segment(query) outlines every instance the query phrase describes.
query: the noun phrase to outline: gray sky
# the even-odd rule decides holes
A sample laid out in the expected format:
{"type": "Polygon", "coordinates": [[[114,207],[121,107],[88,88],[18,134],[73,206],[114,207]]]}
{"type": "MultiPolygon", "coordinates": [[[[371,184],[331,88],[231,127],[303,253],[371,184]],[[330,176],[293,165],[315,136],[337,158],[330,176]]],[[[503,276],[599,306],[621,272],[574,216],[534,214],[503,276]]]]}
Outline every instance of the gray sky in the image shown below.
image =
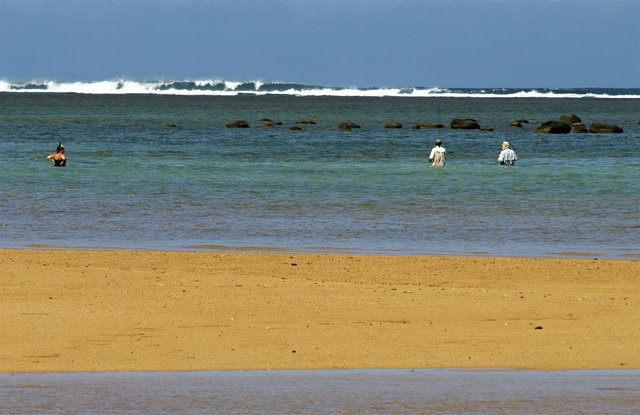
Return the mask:
{"type": "Polygon", "coordinates": [[[640,87],[640,0],[277,0],[0,0],[0,79],[15,81],[43,80],[86,81],[120,79],[145,80],[222,79],[236,81],[252,80],[298,82],[328,86],[389,87],[399,86],[480,87],[640,87]]]}

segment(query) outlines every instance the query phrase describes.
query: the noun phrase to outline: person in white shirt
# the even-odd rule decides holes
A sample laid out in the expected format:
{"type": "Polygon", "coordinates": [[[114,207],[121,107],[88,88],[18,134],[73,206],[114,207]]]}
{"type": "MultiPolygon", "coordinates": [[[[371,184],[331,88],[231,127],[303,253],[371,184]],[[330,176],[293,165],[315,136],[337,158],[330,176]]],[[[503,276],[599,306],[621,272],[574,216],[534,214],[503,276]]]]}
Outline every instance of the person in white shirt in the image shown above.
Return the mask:
{"type": "Polygon", "coordinates": [[[510,150],[510,145],[508,141],[504,141],[502,144],[502,150],[499,155],[498,162],[502,165],[514,165],[516,160],[519,160],[516,154],[511,148],[510,150]]]}
{"type": "Polygon", "coordinates": [[[431,151],[429,158],[432,166],[437,167],[444,167],[446,162],[446,152],[445,148],[441,146],[442,144],[442,140],[438,139],[435,142],[435,147],[431,151]]]}

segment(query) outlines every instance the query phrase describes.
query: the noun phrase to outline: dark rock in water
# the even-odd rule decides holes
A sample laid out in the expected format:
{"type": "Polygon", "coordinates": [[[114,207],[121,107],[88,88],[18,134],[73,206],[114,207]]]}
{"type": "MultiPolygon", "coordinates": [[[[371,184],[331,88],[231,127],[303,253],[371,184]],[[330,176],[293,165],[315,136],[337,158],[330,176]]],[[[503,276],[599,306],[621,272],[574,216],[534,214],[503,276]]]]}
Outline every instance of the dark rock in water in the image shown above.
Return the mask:
{"type": "Polygon", "coordinates": [[[548,121],[541,124],[536,128],[535,132],[545,134],[566,134],[571,132],[571,126],[563,122],[557,121],[548,121]]]}
{"type": "Polygon", "coordinates": [[[237,120],[233,122],[226,125],[226,127],[231,128],[249,128],[249,125],[247,121],[243,120],[237,120]]]}
{"type": "Polygon", "coordinates": [[[400,123],[396,122],[392,122],[385,125],[385,128],[401,128],[404,126],[400,123]]]}
{"type": "Polygon", "coordinates": [[[590,132],[588,130],[583,123],[579,122],[581,123],[575,123],[571,125],[572,127],[572,132],[575,133],[586,133],[590,132]]]}
{"type": "Polygon", "coordinates": [[[485,132],[491,132],[495,130],[492,128],[483,128],[478,131],[485,132]]]}
{"type": "Polygon", "coordinates": [[[167,124],[166,127],[175,128],[178,126],[175,124],[167,124]]]}
{"type": "Polygon", "coordinates": [[[589,126],[589,132],[594,133],[623,133],[624,131],[622,128],[616,125],[605,123],[594,123],[589,126]]]}
{"type": "Polygon", "coordinates": [[[278,126],[285,125],[281,122],[277,122],[273,123],[273,125],[278,126]]]}
{"type": "Polygon", "coordinates": [[[307,125],[316,124],[316,122],[312,120],[297,120],[295,124],[307,125]]]}
{"type": "Polygon", "coordinates": [[[577,123],[581,123],[582,121],[577,115],[571,114],[567,114],[560,117],[559,121],[567,124],[570,125],[577,123]]]}
{"type": "Polygon", "coordinates": [[[260,122],[271,123],[272,123],[272,120],[267,118],[263,118],[259,120],[260,122]]]}
{"type": "Polygon", "coordinates": [[[277,127],[273,124],[271,123],[268,123],[264,124],[262,128],[269,129],[274,129],[277,127]]]}
{"type": "Polygon", "coordinates": [[[624,131],[622,128],[616,125],[605,123],[594,123],[589,126],[589,132],[594,133],[623,133],[624,131]]]}
{"type": "Polygon", "coordinates": [[[522,128],[522,123],[519,121],[515,121],[510,124],[511,129],[512,128],[522,128]]]}
{"type": "Polygon", "coordinates": [[[296,126],[294,126],[290,128],[290,131],[304,131],[303,128],[296,126]]]}
{"type": "Polygon", "coordinates": [[[446,127],[442,124],[434,123],[423,123],[425,124],[420,124],[416,126],[417,128],[422,129],[439,129],[444,128],[446,127]]]}
{"type": "Polygon", "coordinates": [[[453,119],[451,122],[451,128],[454,129],[480,129],[480,126],[475,119],[453,119]]]}
{"type": "Polygon", "coordinates": [[[518,119],[520,120],[516,120],[515,122],[523,124],[528,123],[529,123],[529,121],[525,119],[518,119]]]}
{"type": "Polygon", "coordinates": [[[360,128],[361,127],[357,124],[353,122],[344,122],[339,124],[339,129],[342,130],[348,130],[356,128],[360,128]]]}

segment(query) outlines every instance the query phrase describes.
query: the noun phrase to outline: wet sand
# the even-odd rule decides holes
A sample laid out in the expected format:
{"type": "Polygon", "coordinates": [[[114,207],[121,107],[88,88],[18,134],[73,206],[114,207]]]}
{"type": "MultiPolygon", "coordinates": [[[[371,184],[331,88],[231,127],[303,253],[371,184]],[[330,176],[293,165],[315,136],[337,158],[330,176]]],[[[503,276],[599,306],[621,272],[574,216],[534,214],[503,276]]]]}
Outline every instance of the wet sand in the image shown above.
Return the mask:
{"type": "Polygon", "coordinates": [[[584,259],[465,258],[250,253],[31,250],[0,250],[0,317],[0,372],[139,371],[386,368],[516,368],[540,370],[593,369],[639,369],[640,361],[640,262],[584,259]]]}
{"type": "Polygon", "coordinates": [[[349,414],[412,415],[416,414],[531,415],[566,414],[593,415],[634,414],[640,405],[640,370],[556,371],[476,371],[436,369],[365,369],[361,370],[342,370],[147,372],[0,374],[0,413],[21,415],[86,414],[152,414],[156,415],[253,414],[349,414]]]}

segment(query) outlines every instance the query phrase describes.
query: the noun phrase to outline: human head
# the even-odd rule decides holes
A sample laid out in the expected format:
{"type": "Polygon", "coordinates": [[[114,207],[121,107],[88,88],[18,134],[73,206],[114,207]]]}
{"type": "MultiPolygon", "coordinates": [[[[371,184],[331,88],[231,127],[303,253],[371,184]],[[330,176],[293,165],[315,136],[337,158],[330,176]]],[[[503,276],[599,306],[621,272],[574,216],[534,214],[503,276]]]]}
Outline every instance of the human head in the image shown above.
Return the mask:
{"type": "Polygon", "coordinates": [[[504,141],[502,144],[502,150],[510,149],[509,148],[509,143],[508,141],[504,141]]]}
{"type": "Polygon", "coordinates": [[[435,144],[437,146],[441,146],[442,142],[442,140],[440,139],[436,139],[435,144]]]}
{"type": "Polygon", "coordinates": [[[57,153],[64,153],[64,145],[61,143],[60,142],[56,150],[57,153]]]}

